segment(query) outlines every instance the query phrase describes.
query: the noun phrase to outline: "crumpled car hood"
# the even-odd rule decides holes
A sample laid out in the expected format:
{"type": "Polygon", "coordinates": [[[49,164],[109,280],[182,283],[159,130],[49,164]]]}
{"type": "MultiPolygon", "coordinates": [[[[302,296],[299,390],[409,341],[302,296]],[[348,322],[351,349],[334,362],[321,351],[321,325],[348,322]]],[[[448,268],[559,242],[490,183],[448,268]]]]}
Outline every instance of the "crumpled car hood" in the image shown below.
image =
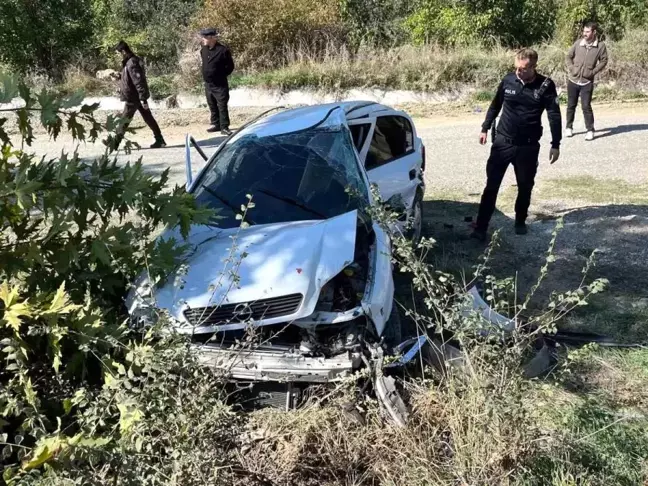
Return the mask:
{"type": "MultiPolygon", "coordinates": [[[[178,322],[180,331],[187,327],[186,332],[214,332],[216,327],[192,328],[182,313],[187,309],[248,302],[294,294],[303,294],[303,301],[294,314],[256,322],[257,325],[273,324],[306,317],[313,313],[322,287],[326,283],[353,261],[357,226],[357,212],[353,211],[324,221],[304,221],[254,226],[241,230],[237,228],[224,230],[202,226],[192,228],[187,242],[192,248],[185,262],[185,270],[170,276],[164,285],[153,293],[157,307],[168,310],[173,318],[178,322]]],[[[131,293],[127,303],[131,312],[137,305],[131,293]]],[[[174,232],[167,232],[163,238],[174,236],[174,232]]],[[[241,325],[227,325],[227,328],[244,327],[241,325]]]]}

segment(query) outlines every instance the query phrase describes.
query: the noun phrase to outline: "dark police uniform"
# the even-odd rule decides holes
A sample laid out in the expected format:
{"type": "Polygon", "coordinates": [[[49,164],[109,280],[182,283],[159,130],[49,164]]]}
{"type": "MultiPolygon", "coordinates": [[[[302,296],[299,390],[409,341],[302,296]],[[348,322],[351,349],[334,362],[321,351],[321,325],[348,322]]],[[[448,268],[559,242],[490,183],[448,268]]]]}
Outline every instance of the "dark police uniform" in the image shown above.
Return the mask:
{"type": "Polygon", "coordinates": [[[228,109],[229,93],[228,76],[234,71],[234,62],[229,48],[224,45],[219,43],[212,48],[205,46],[201,47],[202,69],[207,101],[211,112],[211,125],[220,130],[228,130],[230,122],[228,109]]]}
{"type": "Polygon", "coordinates": [[[499,189],[509,164],[513,165],[518,185],[518,194],[515,206],[516,218],[516,225],[523,225],[528,215],[532,191],[537,170],[540,145],[543,130],[541,119],[543,111],[547,110],[552,137],[552,148],[559,148],[562,135],[561,115],[556,87],[551,79],[538,74],[532,82],[525,84],[514,73],[510,73],[501,81],[482,126],[482,132],[488,132],[501,110],[501,115],[493,142],[490,156],[487,163],[487,184],[482,196],[475,230],[485,234],[495,208],[499,189]]]}

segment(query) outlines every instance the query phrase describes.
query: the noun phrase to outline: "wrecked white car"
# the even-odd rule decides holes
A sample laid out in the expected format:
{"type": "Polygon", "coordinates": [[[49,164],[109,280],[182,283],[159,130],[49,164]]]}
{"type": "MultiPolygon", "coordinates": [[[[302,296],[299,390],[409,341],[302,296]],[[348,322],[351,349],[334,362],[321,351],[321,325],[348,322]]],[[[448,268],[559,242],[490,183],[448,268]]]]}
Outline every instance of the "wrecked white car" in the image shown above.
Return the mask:
{"type": "MultiPolygon", "coordinates": [[[[187,190],[194,194],[199,204],[214,209],[219,217],[213,225],[192,227],[188,241],[192,249],[186,256],[185,265],[161,287],[152,290],[144,277],[127,297],[128,310],[135,321],[146,321],[154,308],[165,310],[178,332],[191,335],[205,363],[226,370],[233,379],[256,381],[299,382],[327,382],[357,370],[386,342],[392,347],[401,343],[400,321],[394,305],[390,236],[364,210],[374,203],[370,184],[376,184],[382,199],[403,212],[402,225],[392,231],[407,231],[414,240],[421,235],[425,156],[424,147],[409,116],[373,102],[353,102],[305,107],[262,116],[227,139],[193,179],[188,146],[187,151],[187,190]],[[251,197],[254,206],[246,209],[251,197]]],[[[163,238],[175,235],[168,230],[163,238]]]]}

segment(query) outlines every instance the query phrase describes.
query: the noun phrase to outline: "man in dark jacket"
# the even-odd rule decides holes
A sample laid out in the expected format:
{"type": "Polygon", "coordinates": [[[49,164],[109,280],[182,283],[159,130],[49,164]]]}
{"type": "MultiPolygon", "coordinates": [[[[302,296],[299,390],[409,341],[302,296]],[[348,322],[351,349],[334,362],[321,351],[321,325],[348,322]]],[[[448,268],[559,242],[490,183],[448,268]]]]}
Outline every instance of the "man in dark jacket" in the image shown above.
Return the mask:
{"type": "Polygon", "coordinates": [[[118,147],[122,140],[128,125],[138,110],[146,123],[153,132],[156,141],[151,146],[151,148],[161,148],[167,146],[158,124],[154,118],[148,105],[148,100],[150,95],[145,72],[140,58],[135,55],[126,42],[121,41],[115,46],[115,50],[122,55],[122,70],[119,75],[120,91],[120,97],[125,103],[122,115],[127,121],[123,126],[118,129],[114,149],[118,147]]]}
{"type": "Polygon", "coordinates": [[[538,57],[536,50],[522,49],[517,53],[515,61],[515,71],[504,77],[499,86],[484,121],[479,139],[482,145],[487,143],[488,133],[499,113],[502,112],[486,167],[487,183],[483,193],[475,228],[471,236],[481,241],[485,241],[490,220],[495,209],[500,186],[509,165],[513,165],[517,182],[518,192],[515,208],[515,233],[522,236],[527,233],[526,221],[538,165],[538,159],[543,128],[541,120],[543,112],[547,110],[551,131],[552,139],[549,159],[552,164],[558,160],[562,132],[561,117],[556,86],[552,80],[536,72],[538,57]]]}
{"type": "Polygon", "coordinates": [[[207,131],[211,133],[219,131],[226,136],[231,134],[229,127],[230,123],[228,110],[229,92],[228,76],[234,71],[234,62],[229,48],[218,41],[216,29],[208,28],[200,30],[202,41],[201,55],[202,61],[202,72],[205,85],[206,96],[211,114],[211,125],[207,131]]]}
{"type": "Polygon", "coordinates": [[[566,130],[567,137],[573,137],[573,124],[579,96],[580,96],[587,131],[586,140],[590,141],[594,139],[594,116],[591,104],[595,77],[608,65],[608,55],[605,43],[598,39],[597,24],[592,22],[585,25],[583,29],[582,38],[576,41],[566,55],[566,64],[568,75],[568,100],[566,130]]]}

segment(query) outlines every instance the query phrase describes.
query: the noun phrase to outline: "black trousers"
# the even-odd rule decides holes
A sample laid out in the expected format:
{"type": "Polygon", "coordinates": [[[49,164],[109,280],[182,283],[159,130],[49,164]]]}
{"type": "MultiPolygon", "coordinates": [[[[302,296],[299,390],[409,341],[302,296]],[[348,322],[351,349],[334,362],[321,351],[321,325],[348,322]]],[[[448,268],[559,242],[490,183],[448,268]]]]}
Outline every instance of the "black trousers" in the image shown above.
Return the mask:
{"type": "Polygon", "coordinates": [[[129,101],[126,102],[122,113],[122,117],[127,119],[128,121],[122,128],[117,130],[117,134],[120,140],[123,136],[127,127],[138,110],[142,117],[153,133],[156,138],[160,138],[162,135],[158,124],[152,114],[151,110],[143,107],[140,101],[133,102],[129,101]]]}
{"type": "Polygon", "coordinates": [[[224,86],[214,85],[207,83],[205,85],[206,96],[211,115],[211,125],[222,130],[229,129],[230,122],[228,109],[229,95],[229,86],[224,86]]]}
{"type": "Polygon", "coordinates": [[[526,221],[531,200],[531,195],[537,171],[540,144],[536,143],[529,145],[514,145],[501,136],[497,136],[492,146],[486,169],[487,175],[487,183],[482,196],[477,219],[476,229],[480,231],[486,231],[495,209],[498,193],[503,179],[509,165],[513,165],[517,181],[518,193],[515,206],[516,218],[516,223],[520,224],[526,221]]]}
{"type": "Polygon", "coordinates": [[[568,100],[566,120],[566,128],[573,128],[573,124],[578,101],[580,96],[583,114],[587,131],[594,131],[594,116],[591,104],[594,87],[593,81],[584,86],[580,86],[570,81],[568,83],[568,100]]]}

